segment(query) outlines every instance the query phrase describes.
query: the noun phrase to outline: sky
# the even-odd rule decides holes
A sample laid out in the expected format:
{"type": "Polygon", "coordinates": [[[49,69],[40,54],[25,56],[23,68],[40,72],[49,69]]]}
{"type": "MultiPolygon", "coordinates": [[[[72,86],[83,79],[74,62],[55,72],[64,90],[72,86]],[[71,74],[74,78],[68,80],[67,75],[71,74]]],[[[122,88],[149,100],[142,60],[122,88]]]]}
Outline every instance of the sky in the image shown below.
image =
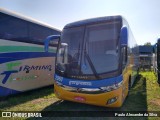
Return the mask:
{"type": "Polygon", "coordinates": [[[25,16],[27,16],[51,25],[56,28],[62,30],[65,25],[72,22],[90,18],[91,18],[114,15],[120,15],[124,16],[127,20],[133,33],[138,45],[142,45],[148,42],[152,43],[150,44],[155,44],[157,40],[160,36],[160,0],[0,0],[0,8],[2,8],[16,12],[25,16]]]}

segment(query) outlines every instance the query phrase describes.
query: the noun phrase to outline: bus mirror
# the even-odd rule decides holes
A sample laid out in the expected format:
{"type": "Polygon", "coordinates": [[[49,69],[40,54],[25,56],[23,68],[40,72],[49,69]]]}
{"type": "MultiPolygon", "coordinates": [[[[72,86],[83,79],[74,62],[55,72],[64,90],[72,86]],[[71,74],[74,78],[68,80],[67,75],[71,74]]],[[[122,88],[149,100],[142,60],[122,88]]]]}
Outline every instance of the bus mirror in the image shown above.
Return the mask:
{"type": "Polygon", "coordinates": [[[48,36],[45,40],[45,43],[43,44],[45,45],[44,48],[45,52],[48,52],[49,44],[51,40],[56,41],[57,41],[57,38],[59,42],[60,38],[60,35],[50,35],[52,36],[48,36]]]}
{"type": "Polygon", "coordinates": [[[121,46],[127,46],[128,40],[128,31],[126,26],[125,26],[121,28],[120,38],[121,44],[121,46]]]}

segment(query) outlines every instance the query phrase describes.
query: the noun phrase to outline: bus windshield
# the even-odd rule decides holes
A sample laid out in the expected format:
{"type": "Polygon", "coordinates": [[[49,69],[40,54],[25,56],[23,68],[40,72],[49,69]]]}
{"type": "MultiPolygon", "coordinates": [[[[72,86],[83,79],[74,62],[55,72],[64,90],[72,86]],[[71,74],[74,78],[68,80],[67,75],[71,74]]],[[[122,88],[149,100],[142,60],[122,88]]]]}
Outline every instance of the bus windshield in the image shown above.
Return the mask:
{"type": "Polygon", "coordinates": [[[76,76],[81,75],[91,75],[97,77],[98,77],[102,74],[103,74],[114,71],[118,69],[119,62],[119,56],[120,52],[118,49],[119,45],[118,34],[118,21],[117,23],[113,22],[115,23],[104,23],[92,25],[77,27],[71,28],[67,28],[63,30],[61,40],[61,45],[59,45],[57,60],[56,66],[56,70],[67,75],[72,75],[76,76]]]}

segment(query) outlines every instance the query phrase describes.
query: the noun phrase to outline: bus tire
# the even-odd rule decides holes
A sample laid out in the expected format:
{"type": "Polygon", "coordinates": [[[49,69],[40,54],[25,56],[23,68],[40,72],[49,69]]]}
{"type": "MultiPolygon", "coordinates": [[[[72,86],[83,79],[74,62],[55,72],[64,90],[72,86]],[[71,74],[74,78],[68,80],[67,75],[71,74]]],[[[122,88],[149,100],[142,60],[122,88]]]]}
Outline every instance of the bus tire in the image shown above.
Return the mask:
{"type": "Polygon", "coordinates": [[[160,73],[158,71],[157,75],[158,73],[157,77],[157,81],[160,86],[160,73]]]}
{"type": "Polygon", "coordinates": [[[130,91],[131,87],[131,76],[129,76],[128,87],[128,93],[130,91]]]}
{"type": "Polygon", "coordinates": [[[137,77],[139,74],[140,68],[138,66],[137,73],[137,77]]]}

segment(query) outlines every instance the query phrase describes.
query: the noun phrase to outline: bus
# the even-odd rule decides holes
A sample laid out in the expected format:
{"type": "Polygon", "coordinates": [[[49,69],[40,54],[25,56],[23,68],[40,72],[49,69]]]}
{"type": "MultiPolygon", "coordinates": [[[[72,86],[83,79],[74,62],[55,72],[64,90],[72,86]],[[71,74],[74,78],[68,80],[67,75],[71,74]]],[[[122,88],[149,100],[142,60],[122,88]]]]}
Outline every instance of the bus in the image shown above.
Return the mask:
{"type": "Polygon", "coordinates": [[[158,38],[157,42],[153,47],[153,52],[154,50],[153,54],[154,52],[153,57],[153,70],[157,77],[157,82],[160,86],[160,38],[158,38]]]}
{"type": "Polygon", "coordinates": [[[138,74],[139,64],[139,50],[135,40],[128,24],[124,17],[119,15],[115,16],[110,16],[95,18],[88,19],[70,23],[65,26],[64,27],[60,36],[56,35],[49,36],[45,41],[45,50],[47,53],[49,48],[48,46],[49,42],[58,40],[58,45],[56,59],[55,67],[54,84],[54,90],[55,94],[59,99],[88,104],[100,106],[111,107],[121,107],[138,74]]]}
{"type": "Polygon", "coordinates": [[[50,43],[51,48],[50,49],[48,53],[44,53],[44,41],[47,36],[51,34],[55,34],[56,35],[61,33],[61,31],[51,26],[35,20],[4,9],[0,9],[0,97],[7,96],[13,94],[19,93],[30,90],[50,85],[53,85],[53,80],[52,76],[54,73],[54,64],[53,64],[55,60],[56,50],[57,47],[55,43],[50,43]]]}

